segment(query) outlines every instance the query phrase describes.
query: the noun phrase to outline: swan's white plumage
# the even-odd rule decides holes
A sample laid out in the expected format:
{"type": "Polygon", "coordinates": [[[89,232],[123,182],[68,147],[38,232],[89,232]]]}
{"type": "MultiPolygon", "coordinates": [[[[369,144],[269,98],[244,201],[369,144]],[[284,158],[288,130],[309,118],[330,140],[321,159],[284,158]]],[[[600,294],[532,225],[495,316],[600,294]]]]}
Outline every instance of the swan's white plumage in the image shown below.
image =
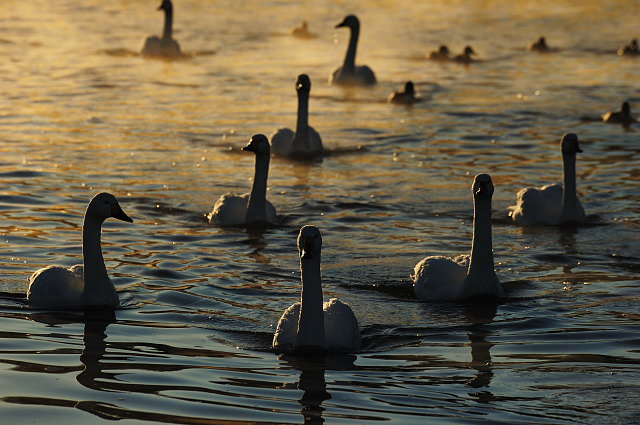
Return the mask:
{"type": "Polygon", "coordinates": [[[311,84],[309,77],[305,74],[300,74],[296,82],[296,89],[298,97],[298,105],[296,131],[286,128],[281,128],[272,134],[271,139],[271,150],[275,155],[282,156],[286,156],[307,157],[320,155],[323,151],[323,147],[321,138],[319,134],[313,127],[308,124],[308,107],[311,84]]]}
{"type": "Polygon", "coordinates": [[[31,275],[27,292],[27,299],[30,305],[41,308],[64,309],[76,308],[88,306],[117,307],[119,302],[115,287],[108,276],[102,255],[100,244],[100,238],[101,226],[104,220],[111,217],[130,222],[132,221],[122,210],[114,196],[107,193],[100,193],[93,198],[86,209],[83,227],[83,264],[67,268],[60,266],[49,266],[38,270],[31,275]]]}
{"type": "Polygon", "coordinates": [[[604,122],[618,124],[631,124],[637,120],[631,115],[631,111],[630,104],[626,101],[622,103],[620,111],[609,111],[602,115],[602,119],[604,122]]]}
{"type": "Polygon", "coordinates": [[[358,18],[353,15],[347,15],[344,19],[336,28],[347,27],[350,29],[350,38],[343,65],[336,69],[333,73],[331,79],[331,84],[344,85],[374,85],[377,81],[374,73],[368,66],[364,65],[356,66],[355,61],[360,28],[360,24],[358,18]]]}
{"type": "Polygon", "coordinates": [[[173,6],[170,0],[163,0],[158,10],[164,10],[165,18],[163,33],[163,37],[154,36],[150,36],[146,38],[141,51],[141,55],[144,57],[153,58],[176,59],[184,56],[181,51],[178,42],[172,38],[173,10],[173,6]]]}
{"type": "Polygon", "coordinates": [[[491,296],[500,297],[504,296],[504,290],[494,270],[491,236],[491,197],[493,193],[493,185],[489,176],[485,174],[480,174],[475,177],[472,188],[474,195],[474,219],[471,255],[463,255],[453,258],[438,256],[429,256],[417,263],[411,276],[414,284],[414,292],[417,298],[427,301],[443,302],[460,300],[476,296],[491,296]]]}
{"type": "Polygon", "coordinates": [[[557,225],[567,223],[581,223],[585,221],[585,215],[584,210],[576,194],[575,171],[576,154],[583,151],[579,148],[577,135],[568,132],[561,138],[561,146],[563,161],[563,185],[557,184],[548,185],[541,188],[525,188],[518,191],[516,197],[516,205],[508,207],[508,214],[516,223],[523,226],[540,224],[549,225],[557,225]]]}
{"type": "Polygon", "coordinates": [[[323,303],[320,272],[321,238],[319,230],[313,226],[304,226],[300,231],[298,239],[302,280],[302,294],[301,301],[295,303],[285,310],[278,323],[272,343],[274,349],[280,352],[291,352],[312,348],[335,352],[355,352],[359,350],[361,338],[357,319],[351,308],[346,304],[335,298],[323,303]],[[301,314],[305,314],[306,318],[302,318],[301,314]]]}
{"type": "Polygon", "coordinates": [[[229,193],[222,195],[213,206],[212,212],[207,215],[209,222],[222,226],[234,226],[260,222],[265,222],[277,225],[278,220],[275,208],[266,198],[267,181],[270,157],[270,147],[268,139],[263,134],[257,134],[252,137],[249,144],[242,149],[256,154],[254,179],[250,193],[240,195],[229,193]]]}

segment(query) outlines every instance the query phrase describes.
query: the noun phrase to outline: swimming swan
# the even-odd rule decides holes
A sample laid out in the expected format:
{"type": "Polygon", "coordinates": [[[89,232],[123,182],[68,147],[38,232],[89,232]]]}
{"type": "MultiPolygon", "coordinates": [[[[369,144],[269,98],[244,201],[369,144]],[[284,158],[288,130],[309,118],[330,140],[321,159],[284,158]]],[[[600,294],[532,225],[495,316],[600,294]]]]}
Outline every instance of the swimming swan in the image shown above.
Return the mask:
{"type": "Polygon", "coordinates": [[[60,266],[50,266],[37,270],[29,279],[29,287],[27,293],[27,300],[33,307],[61,309],[86,307],[90,306],[109,307],[118,307],[119,299],[113,284],[108,275],[102,254],[100,237],[102,223],[110,217],[129,222],[133,221],[122,210],[116,198],[108,193],[99,193],[90,201],[85,213],[82,232],[83,238],[82,246],[83,256],[83,264],[67,268],[60,266]]]}
{"type": "Polygon", "coordinates": [[[306,157],[319,155],[323,152],[323,148],[321,138],[317,131],[308,124],[308,109],[311,84],[309,77],[305,74],[300,74],[296,82],[296,89],[298,97],[297,123],[295,134],[290,128],[282,128],[277,130],[271,137],[271,147],[274,154],[281,156],[306,157]]]}
{"type": "Polygon", "coordinates": [[[360,24],[358,18],[353,15],[349,15],[334,28],[349,27],[351,32],[348,48],[345,57],[343,65],[334,71],[331,80],[331,84],[342,85],[374,85],[376,82],[376,77],[372,70],[367,65],[355,66],[355,60],[360,28],[360,24]]]}
{"type": "Polygon", "coordinates": [[[210,222],[222,226],[230,226],[254,223],[270,223],[274,224],[278,222],[275,208],[266,198],[267,181],[270,157],[270,147],[267,137],[261,134],[255,134],[243,150],[255,153],[255,173],[252,188],[250,193],[239,195],[228,193],[221,196],[216,202],[211,213],[207,216],[210,222]]]}
{"type": "Polygon", "coordinates": [[[471,46],[466,46],[462,54],[458,55],[456,55],[453,59],[454,62],[467,65],[468,64],[474,61],[471,57],[471,55],[475,55],[476,53],[471,46]]]}
{"type": "Polygon", "coordinates": [[[416,298],[427,301],[455,301],[475,296],[491,296],[500,297],[504,296],[504,291],[494,270],[494,262],[492,248],[491,219],[491,202],[494,189],[490,176],[486,174],[478,174],[475,178],[472,187],[474,202],[473,231],[471,255],[461,255],[453,259],[441,256],[432,256],[424,258],[415,267],[412,277],[416,298]]]}
{"type": "Polygon", "coordinates": [[[550,49],[547,44],[544,36],[540,36],[538,40],[532,42],[527,45],[527,50],[542,53],[546,53],[550,51],[550,49]]]}
{"type": "Polygon", "coordinates": [[[585,221],[585,213],[576,193],[576,179],[575,175],[576,161],[576,154],[583,151],[579,147],[577,134],[567,133],[561,138],[561,147],[563,163],[563,185],[556,184],[544,186],[540,189],[534,188],[521,189],[517,194],[516,205],[509,207],[509,214],[514,221],[520,225],[532,225],[537,224],[556,225],[581,223],[585,221]]]}
{"type": "Polygon", "coordinates": [[[173,8],[171,0],[162,0],[162,2],[158,9],[159,10],[164,10],[165,18],[163,33],[162,39],[156,36],[150,36],[146,38],[141,53],[142,57],[173,59],[182,57],[179,44],[172,37],[173,8]]]}
{"type": "Polygon", "coordinates": [[[414,84],[410,81],[406,82],[404,87],[404,91],[396,91],[389,96],[387,100],[390,104],[391,103],[403,105],[411,105],[421,100],[420,98],[416,97],[415,92],[414,84]]]}
{"type": "Polygon", "coordinates": [[[282,352],[321,350],[344,352],[357,352],[360,347],[360,335],[358,322],[353,312],[349,306],[335,298],[323,303],[322,298],[321,273],[320,268],[322,239],[319,229],[314,226],[306,225],[301,228],[297,241],[300,260],[302,287],[301,301],[294,304],[285,310],[278,323],[274,336],[272,345],[275,350],[282,352]]]}
{"type": "Polygon", "coordinates": [[[626,101],[621,104],[621,110],[616,112],[609,111],[602,115],[602,121],[607,123],[624,124],[630,124],[636,121],[636,120],[631,114],[630,104],[626,101]]]}
{"type": "Polygon", "coordinates": [[[640,53],[640,47],[639,47],[637,39],[632,39],[628,45],[625,45],[621,47],[617,50],[617,55],[621,56],[626,55],[639,55],[640,53]]]}
{"type": "Polygon", "coordinates": [[[305,20],[301,22],[300,26],[293,27],[289,30],[289,34],[294,37],[304,39],[317,38],[316,34],[309,31],[308,22],[305,20]]]}
{"type": "Polygon", "coordinates": [[[441,45],[438,50],[431,51],[428,56],[428,59],[436,61],[446,62],[450,60],[450,52],[447,46],[445,45],[441,45]]]}

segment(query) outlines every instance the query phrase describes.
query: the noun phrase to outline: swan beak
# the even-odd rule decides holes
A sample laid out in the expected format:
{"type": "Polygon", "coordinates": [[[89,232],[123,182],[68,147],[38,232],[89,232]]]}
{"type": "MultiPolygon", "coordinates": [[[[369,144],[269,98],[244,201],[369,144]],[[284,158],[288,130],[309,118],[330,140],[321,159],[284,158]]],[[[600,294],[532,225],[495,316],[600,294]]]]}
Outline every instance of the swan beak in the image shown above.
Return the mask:
{"type": "Polygon", "coordinates": [[[337,28],[346,27],[347,25],[346,26],[346,21],[342,21],[342,22],[336,25],[335,28],[337,28]]]}
{"type": "Polygon", "coordinates": [[[246,151],[255,153],[257,152],[257,148],[256,144],[253,143],[253,141],[250,141],[249,144],[248,144],[241,149],[244,151],[246,151]]]}
{"type": "Polygon", "coordinates": [[[577,143],[576,144],[576,152],[578,153],[582,153],[583,151],[577,143]]]}
{"type": "Polygon", "coordinates": [[[131,223],[133,222],[133,221],[121,208],[119,204],[114,204],[116,205],[112,205],[112,217],[117,219],[131,223]]]}

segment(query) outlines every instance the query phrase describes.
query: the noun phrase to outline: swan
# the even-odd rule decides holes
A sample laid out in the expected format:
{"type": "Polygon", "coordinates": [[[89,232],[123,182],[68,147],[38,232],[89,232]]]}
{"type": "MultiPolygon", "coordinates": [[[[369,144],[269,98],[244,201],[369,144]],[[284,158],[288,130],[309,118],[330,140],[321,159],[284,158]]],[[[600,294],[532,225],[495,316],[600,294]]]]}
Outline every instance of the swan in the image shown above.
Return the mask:
{"type": "Polygon", "coordinates": [[[563,163],[563,185],[556,184],[544,186],[540,189],[534,188],[521,189],[517,194],[516,205],[508,208],[509,215],[517,224],[522,225],[544,224],[549,225],[578,224],[585,221],[585,213],[576,193],[576,180],[575,176],[576,154],[583,151],[579,147],[577,134],[567,133],[561,138],[561,147],[563,163]]]}
{"type": "Polygon", "coordinates": [[[474,61],[471,57],[471,55],[475,55],[476,53],[471,46],[466,46],[464,49],[463,53],[459,55],[456,55],[453,59],[454,62],[462,64],[468,64],[474,61]]]}
{"type": "Polygon", "coordinates": [[[441,45],[438,50],[431,51],[428,56],[428,59],[438,61],[446,62],[450,60],[450,55],[449,57],[450,52],[447,46],[445,45],[441,45]]]}
{"type": "Polygon", "coordinates": [[[374,85],[377,81],[374,73],[367,65],[355,66],[355,60],[360,28],[360,24],[358,18],[354,15],[348,15],[334,28],[346,27],[350,28],[351,33],[348,48],[345,57],[343,65],[335,70],[332,75],[331,83],[339,85],[374,85]]]}
{"type": "Polygon", "coordinates": [[[306,20],[301,22],[300,26],[297,26],[293,27],[289,30],[289,34],[294,37],[306,39],[315,38],[316,36],[315,34],[309,31],[308,27],[308,23],[306,20]]]}
{"type": "Polygon", "coordinates": [[[546,40],[544,36],[540,36],[539,39],[535,41],[528,44],[527,49],[527,50],[532,51],[543,53],[549,52],[550,50],[546,42],[546,40]]]}
{"type": "Polygon", "coordinates": [[[146,38],[141,53],[142,57],[159,58],[178,58],[183,56],[180,50],[180,45],[172,38],[173,6],[171,0],[162,0],[162,2],[158,9],[159,10],[164,10],[165,18],[163,33],[162,39],[156,36],[150,36],[146,38]]]}
{"type": "Polygon", "coordinates": [[[632,39],[630,43],[627,45],[620,47],[617,51],[617,55],[621,56],[626,55],[639,55],[640,53],[640,48],[638,44],[637,39],[632,39]]]}
{"type": "Polygon", "coordinates": [[[415,92],[414,84],[410,81],[406,82],[404,87],[404,91],[396,91],[389,96],[387,100],[390,103],[405,105],[409,105],[418,102],[422,99],[416,97],[415,92]]]}
{"type": "Polygon", "coordinates": [[[620,111],[616,112],[609,111],[602,115],[602,121],[607,123],[626,124],[630,124],[636,120],[631,114],[630,104],[626,101],[622,103],[620,111]]]}
{"type": "Polygon", "coordinates": [[[491,178],[488,174],[477,174],[474,179],[472,190],[474,201],[473,232],[472,240],[471,255],[461,255],[453,259],[441,256],[432,256],[424,258],[415,267],[412,277],[416,297],[422,300],[443,302],[454,301],[476,296],[489,296],[500,297],[504,296],[504,291],[494,270],[494,263],[492,247],[491,220],[491,202],[494,189],[491,178]]]}
{"type": "Polygon", "coordinates": [[[124,213],[115,197],[108,193],[99,193],[91,199],[85,212],[82,233],[83,264],[76,265],[70,268],[59,266],[50,266],[37,270],[29,279],[29,285],[27,293],[27,300],[33,307],[61,309],[94,306],[116,308],[119,304],[119,299],[113,284],[108,275],[102,254],[100,237],[102,224],[107,218],[111,217],[128,222],[134,221],[124,213]]]}
{"type": "Polygon", "coordinates": [[[296,89],[298,97],[298,107],[297,124],[295,134],[290,128],[282,128],[277,130],[271,137],[272,152],[277,155],[282,156],[290,156],[303,157],[314,156],[322,154],[323,148],[321,138],[317,131],[308,124],[308,112],[309,96],[311,85],[309,77],[305,74],[300,74],[296,82],[296,89]]]}
{"type": "Polygon", "coordinates": [[[349,306],[335,298],[323,303],[322,298],[321,275],[320,267],[322,238],[318,227],[309,225],[301,227],[297,241],[300,260],[302,287],[301,301],[294,304],[285,310],[278,323],[274,336],[272,346],[278,352],[290,352],[316,350],[323,350],[335,352],[357,352],[360,347],[360,334],[357,318],[349,306]]]}
{"type": "Polygon", "coordinates": [[[255,153],[256,158],[253,185],[250,193],[239,195],[228,193],[221,196],[215,203],[212,211],[207,217],[209,222],[222,226],[230,226],[254,223],[269,223],[274,224],[278,222],[275,208],[266,198],[267,181],[270,157],[270,147],[267,137],[261,134],[255,134],[243,150],[255,153]]]}

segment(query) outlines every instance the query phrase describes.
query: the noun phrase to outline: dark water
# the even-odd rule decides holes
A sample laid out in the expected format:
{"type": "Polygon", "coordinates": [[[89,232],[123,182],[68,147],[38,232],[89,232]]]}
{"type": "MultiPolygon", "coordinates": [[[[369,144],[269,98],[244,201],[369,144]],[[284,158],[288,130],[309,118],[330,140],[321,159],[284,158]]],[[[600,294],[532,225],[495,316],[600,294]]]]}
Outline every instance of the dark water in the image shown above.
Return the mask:
{"type": "Polygon", "coordinates": [[[614,50],[637,35],[637,1],[512,3],[493,1],[415,3],[406,1],[334,3],[176,1],[175,36],[192,58],[172,63],[140,59],[136,53],[146,35],[160,32],[161,18],[154,2],[9,2],[0,21],[0,194],[0,423],[125,423],[364,423],[640,424],[640,364],[639,123],[626,128],[599,122],[599,115],[626,100],[640,106],[639,58],[617,57],[614,50]],[[323,280],[325,297],[336,296],[351,305],[361,325],[364,346],[358,355],[307,359],[275,356],[269,349],[274,328],[283,310],[299,298],[299,276],[295,237],[303,224],[316,224],[323,233],[323,280]],[[272,158],[268,197],[283,218],[282,225],[260,231],[212,228],[204,218],[217,198],[226,191],[249,191],[254,158],[239,151],[251,135],[295,125],[295,77],[304,71],[312,77],[311,121],[331,153],[318,163],[299,163],[272,158]],[[81,261],[81,221],[88,199],[98,191],[112,191],[135,223],[105,222],[103,252],[123,306],[114,313],[50,312],[30,309],[24,298],[29,274],[47,264],[73,265],[81,261]],[[457,255],[470,249],[473,174],[489,172],[495,181],[493,235],[496,268],[509,296],[499,304],[428,304],[414,300],[408,274],[425,254],[457,255]],[[508,222],[505,211],[519,188],[557,182],[561,177],[559,139],[567,131],[578,133],[583,153],[578,155],[577,184],[589,220],[580,229],[520,228],[508,222]],[[358,59],[375,70],[380,82],[374,89],[347,91],[327,85],[327,78],[343,56],[347,31],[333,28],[345,14],[356,12],[363,21],[358,59]],[[480,61],[469,67],[432,63],[422,57],[444,42],[456,51],[472,43],[480,61]],[[385,104],[386,96],[411,78],[424,101],[409,109],[385,104]],[[548,55],[531,54],[522,48],[543,33],[558,51],[548,55]],[[307,18],[316,39],[298,40],[285,36],[289,27],[307,18]]]}

